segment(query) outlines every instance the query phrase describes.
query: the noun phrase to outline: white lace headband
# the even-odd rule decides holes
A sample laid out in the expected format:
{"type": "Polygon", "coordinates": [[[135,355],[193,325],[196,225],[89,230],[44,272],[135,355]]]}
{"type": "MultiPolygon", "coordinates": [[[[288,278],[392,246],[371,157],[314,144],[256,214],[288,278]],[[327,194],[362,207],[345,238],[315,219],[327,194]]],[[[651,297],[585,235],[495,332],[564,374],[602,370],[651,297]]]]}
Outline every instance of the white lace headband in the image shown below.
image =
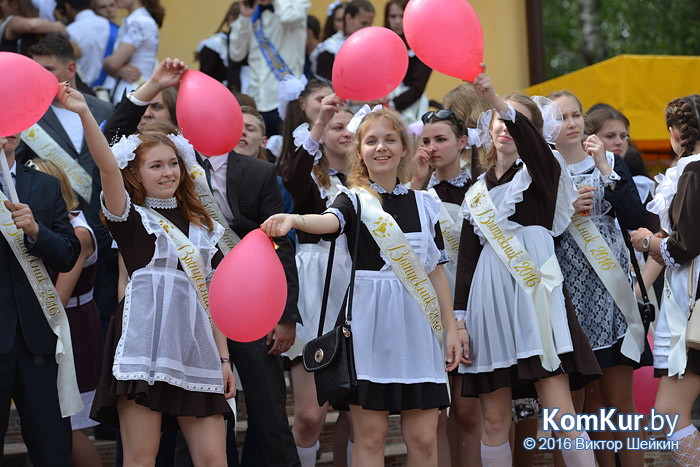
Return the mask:
{"type": "MultiPolygon", "coordinates": [[[[111,149],[120,169],[124,169],[131,160],[135,159],[135,151],[141,143],[141,139],[136,135],[130,135],[128,136],[123,136],[117,143],[113,145],[111,149]]],[[[188,170],[190,170],[196,161],[194,148],[184,136],[180,134],[167,134],[168,139],[175,145],[177,152],[183,160],[188,170]]]]}
{"type": "MultiPolygon", "coordinates": [[[[538,107],[542,115],[543,121],[543,128],[542,133],[546,141],[551,144],[554,144],[556,139],[560,132],[563,120],[562,114],[560,108],[554,101],[542,96],[533,96],[532,99],[538,107]]],[[[479,143],[474,146],[483,146],[485,151],[489,151],[491,144],[491,138],[489,130],[494,110],[490,109],[484,112],[479,116],[477,124],[477,130],[473,135],[475,139],[479,143]]],[[[473,137],[469,128],[470,133],[469,138],[473,137]]]]}
{"type": "Polygon", "coordinates": [[[284,120],[288,103],[299,98],[309,82],[303,74],[300,79],[290,74],[289,74],[284,76],[283,80],[279,82],[278,93],[278,113],[281,119],[284,120]]]}
{"type": "Polygon", "coordinates": [[[112,152],[117,162],[120,169],[123,169],[129,164],[127,163],[135,158],[135,150],[137,149],[141,142],[140,138],[136,135],[131,135],[127,136],[122,136],[120,140],[111,147],[112,152]]]}
{"type": "Polygon", "coordinates": [[[328,6],[327,11],[327,17],[331,17],[332,16],[335,9],[335,8],[341,4],[341,1],[337,0],[335,0],[328,6]]]}
{"type": "Polygon", "coordinates": [[[482,146],[482,132],[477,128],[467,128],[467,146],[472,147],[473,145],[477,147],[482,146]]]}
{"type": "Polygon", "coordinates": [[[188,171],[191,170],[196,161],[196,157],[195,152],[193,147],[185,137],[181,134],[168,134],[167,136],[170,141],[174,144],[180,156],[183,160],[188,171]]]}
{"type": "Polygon", "coordinates": [[[555,144],[555,141],[561,130],[563,120],[563,116],[560,107],[553,101],[543,96],[536,95],[531,97],[531,98],[537,105],[542,115],[543,121],[543,128],[542,133],[546,141],[551,144],[555,144]]]}
{"type": "Polygon", "coordinates": [[[347,126],[348,131],[354,134],[356,133],[364,117],[370,113],[379,110],[383,108],[382,104],[377,105],[370,110],[369,105],[365,104],[360,109],[351,119],[347,126]]]}
{"type": "Polygon", "coordinates": [[[489,109],[481,113],[477,121],[477,133],[474,134],[475,138],[477,138],[475,146],[479,146],[483,147],[485,151],[489,152],[491,145],[491,137],[489,131],[490,126],[493,114],[493,110],[489,109]]]}

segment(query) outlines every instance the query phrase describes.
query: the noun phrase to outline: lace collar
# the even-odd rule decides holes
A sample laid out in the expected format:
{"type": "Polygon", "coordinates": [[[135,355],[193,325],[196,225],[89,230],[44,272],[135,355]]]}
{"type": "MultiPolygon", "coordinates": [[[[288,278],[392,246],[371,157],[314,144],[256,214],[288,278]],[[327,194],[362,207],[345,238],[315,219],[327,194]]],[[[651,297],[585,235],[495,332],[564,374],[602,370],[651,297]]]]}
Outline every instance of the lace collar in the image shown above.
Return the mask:
{"type": "Polygon", "coordinates": [[[174,209],[178,207],[176,198],[163,199],[157,198],[146,197],[144,204],[147,207],[153,209],[174,209]]]}
{"type": "MultiPolygon", "coordinates": [[[[394,195],[403,195],[408,194],[408,189],[397,180],[396,186],[395,187],[391,194],[394,195]]],[[[380,194],[387,194],[387,191],[375,182],[372,182],[370,187],[375,191],[380,194]]]]}
{"type": "Polygon", "coordinates": [[[586,157],[586,158],[578,162],[570,164],[567,164],[570,173],[575,174],[580,174],[589,172],[595,170],[595,163],[592,157],[586,157]]]}
{"type": "Polygon", "coordinates": [[[442,182],[444,182],[459,188],[463,187],[470,179],[470,175],[466,170],[461,172],[458,176],[451,179],[442,181],[437,179],[434,171],[432,175],[429,182],[427,188],[429,189],[442,182]]]}

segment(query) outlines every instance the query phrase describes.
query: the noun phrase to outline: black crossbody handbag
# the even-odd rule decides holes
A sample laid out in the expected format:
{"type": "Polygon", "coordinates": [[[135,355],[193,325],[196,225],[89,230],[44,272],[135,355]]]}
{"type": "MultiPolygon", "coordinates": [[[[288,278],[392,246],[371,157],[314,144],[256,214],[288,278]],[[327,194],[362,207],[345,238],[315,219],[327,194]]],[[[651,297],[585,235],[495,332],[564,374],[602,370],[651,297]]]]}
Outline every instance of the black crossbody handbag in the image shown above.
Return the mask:
{"type": "Polygon", "coordinates": [[[644,283],[631,240],[628,231],[622,227],[620,229],[626,245],[630,252],[630,258],[642,295],[642,300],[637,299],[638,308],[644,326],[645,336],[647,335],[650,325],[655,319],[655,308],[648,298],[647,289],[644,283]]]}
{"type": "Polygon", "coordinates": [[[354,281],[356,267],[361,217],[361,205],[357,196],[357,215],[353,233],[354,241],[352,256],[352,265],[349,285],[345,295],[346,312],[344,320],[340,320],[340,310],[338,320],[340,324],[327,333],[322,335],[327,306],[335,248],[335,239],[331,243],[323,293],[320,320],[318,330],[318,337],[305,344],[302,353],[303,364],[306,371],[314,374],[314,378],[319,406],[327,402],[334,403],[357,388],[357,379],[355,367],[351,327],[354,281]]]}

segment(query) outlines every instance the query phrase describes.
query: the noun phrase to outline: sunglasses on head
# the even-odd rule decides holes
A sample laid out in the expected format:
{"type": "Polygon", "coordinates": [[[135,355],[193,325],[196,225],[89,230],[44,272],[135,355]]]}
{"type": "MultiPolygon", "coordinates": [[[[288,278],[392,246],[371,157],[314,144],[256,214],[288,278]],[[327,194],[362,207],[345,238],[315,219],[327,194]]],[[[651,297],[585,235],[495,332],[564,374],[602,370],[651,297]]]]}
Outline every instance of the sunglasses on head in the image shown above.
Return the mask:
{"type": "Polygon", "coordinates": [[[436,111],[429,111],[422,115],[421,119],[424,124],[428,123],[432,120],[436,121],[451,120],[455,122],[458,126],[458,130],[462,133],[464,129],[464,125],[462,121],[458,118],[452,110],[446,109],[441,109],[436,111]]]}
{"type": "Polygon", "coordinates": [[[428,122],[434,118],[438,120],[444,120],[455,117],[454,112],[448,109],[442,109],[435,111],[429,111],[423,114],[421,118],[424,124],[428,122]]]}

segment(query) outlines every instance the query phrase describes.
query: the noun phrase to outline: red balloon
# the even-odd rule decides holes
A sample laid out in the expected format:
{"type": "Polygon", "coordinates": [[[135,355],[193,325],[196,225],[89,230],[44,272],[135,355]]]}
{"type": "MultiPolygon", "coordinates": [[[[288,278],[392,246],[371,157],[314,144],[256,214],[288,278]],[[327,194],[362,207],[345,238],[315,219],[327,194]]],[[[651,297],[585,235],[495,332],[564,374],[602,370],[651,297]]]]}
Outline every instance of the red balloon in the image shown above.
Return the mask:
{"type": "Polygon", "coordinates": [[[177,120],[183,135],[187,138],[196,150],[205,155],[212,156],[227,154],[237,145],[242,135],[243,123],[242,113],[239,105],[232,93],[222,83],[199,71],[189,69],[183,76],[179,89],[176,107],[177,120]]]}
{"type": "Polygon", "coordinates": [[[471,82],[481,71],[480,63],[483,62],[483,33],[478,17],[471,5],[465,0],[410,0],[404,11],[403,28],[407,42],[418,58],[428,66],[444,74],[471,82]]]}
{"type": "Polygon", "coordinates": [[[404,79],[408,66],[408,54],[405,45],[399,36],[388,28],[378,27],[369,27],[358,30],[348,37],[337,53],[334,61],[332,73],[332,82],[335,93],[345,99],[361,101],[377,100],[391,93],[404,79]]]}
{"type": "Polygon", "coordinates": [[[212,279],[209,295],[210,313],[215,324],[222,333],[234,341],[243,342],[251,342],[266,336],[278,323],[284,310],[287,298],[287,286],[285,273],[270,238],[259,228],[248,233],[220,263],[212,279]]]}
{"type": "Polygon", "coordinates": [[[2,109],[0,113],[0,136],[8,136],[22,132],[38,121],[46,112],[57,93],[58,85],[56,77],[50,72],[33,60],[20,54],[8,52],[0,52],[0,102],[2,109]]]}
{"type": "MultiPolygon", "coordinates": [[[[638,413],[648,415],[651,409],[654,405],[660,379],[653,376],[654,370],[652,366],[646,366],[633,371],[633,389],[635,405],[638,413]]],[[[653,339],[648,340],[653,351],[653,339]]]]}

